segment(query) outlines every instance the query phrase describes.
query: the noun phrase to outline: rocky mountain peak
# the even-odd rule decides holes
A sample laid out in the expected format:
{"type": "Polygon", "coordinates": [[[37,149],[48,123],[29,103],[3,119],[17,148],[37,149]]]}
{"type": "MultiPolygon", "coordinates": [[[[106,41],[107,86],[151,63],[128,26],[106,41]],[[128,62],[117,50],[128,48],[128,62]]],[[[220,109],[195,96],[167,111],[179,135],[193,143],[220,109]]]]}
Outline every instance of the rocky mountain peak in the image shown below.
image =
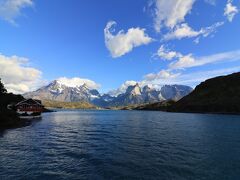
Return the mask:
{"type": "Polygon", "coordinates": [[[81,91],[87,92],[90,91],[90,90],[86,83],[84,83],[84,84],[78,87],[77,88],[81,91]]]}
{"type": "Polygon", "coordinates": [[[55,94],[61,94],[66,87],[67,86],[65,86],[57,81],[57,80],[52,81],[47,87],[43,87],[46,88],[51,92],[55,94]]]}
{"type": "Polygon", "coordinates": [[[82,88],[89,89],[88,85],[85,83],[82,85],[81,86],[82,88]]]}
{"type": "Polygon", "coordinates": [[[129,86],[124,93],[122,93],[116,97],[111,96],[108,94],[101,95],[98,90],[89,88],[86,83],[81,85],[72,84],[68,84],[64,81],[54,80],[50,84],[39,89],[35,91],[24,94],[24,98],[31,98],[43,100],[48,100],[66,102],[78,102],[83,101],[91,103],[97,106],[103,107],[116,106],[120,106],[134,104],[138,104],[155,102],[159,102],[163,100],[170,100],[168,99],[178,100],[192,91],[191,87],[179,85],[170,85],[162,86],[161,89],[155,89],[148,85],[147,85],[142,88],[137,82],[135,85],[129,86]]]}
{"type": "Polygon", "coordinates": [[[141,95],[141,89],[138,83],[135,83],[137,84],[133,86],[129,86],[126,91],[127,94],[136,95],[134,96],[138,95],[141,95]]]}
{"type": "Polygon", "coordinates": [[[154,89],[152,89],[147,85],[143,87],[142,91],[145,93],[152,91],[154,89]]]}

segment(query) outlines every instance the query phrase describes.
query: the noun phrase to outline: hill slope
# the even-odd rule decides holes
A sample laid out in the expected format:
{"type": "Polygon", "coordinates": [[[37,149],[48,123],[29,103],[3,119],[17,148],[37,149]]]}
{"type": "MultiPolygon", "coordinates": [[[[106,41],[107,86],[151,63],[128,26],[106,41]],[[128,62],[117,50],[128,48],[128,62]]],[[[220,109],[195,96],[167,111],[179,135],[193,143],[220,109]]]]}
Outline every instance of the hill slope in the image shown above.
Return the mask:
{"type": "Polygon", "coordinates": [[[57,108],[72,109],[96,109],[96,106],[93,105],[87,102],[61,102],[57,101],[43,100],[42,102],[45,107],[52,108],[57,108]]]}
{"type": "Polygon", "coordinates": [[[197,86],[194,91],[180,100],[170,107],[170,111],[193,112],[203,112],[226,113],[240,113],[240,73],[235,73],[230,75],[217,77],[215,78],[209,79],[197,86]]]}
{"type": "Polygon", "coordinates": [[[217,77],[207,80],[199,85],[188,95],[176,102],[171,101],[161,102],[150,104],[135,107],[135,109],[140,110],[158,110],[174,112],[188,112],[211,113],[225,113],[240,114],[240,73],[235,73],[230,75],[217,77]]]}
{"type": "Polygon", "coordinates": [[[9,128],[14,128],[23,126],[28,122],[22,121],[20,120],[15,112],[15,111],[10,110],[6,107],[10,104],[14,104],[20,101],[24,100],[24,98],[20,95],[15,95],[11,93],[7,93],[6,89],[5,89],[3,84],[1,82],[1,78],[0,80],[0,131],[9,128]]]}

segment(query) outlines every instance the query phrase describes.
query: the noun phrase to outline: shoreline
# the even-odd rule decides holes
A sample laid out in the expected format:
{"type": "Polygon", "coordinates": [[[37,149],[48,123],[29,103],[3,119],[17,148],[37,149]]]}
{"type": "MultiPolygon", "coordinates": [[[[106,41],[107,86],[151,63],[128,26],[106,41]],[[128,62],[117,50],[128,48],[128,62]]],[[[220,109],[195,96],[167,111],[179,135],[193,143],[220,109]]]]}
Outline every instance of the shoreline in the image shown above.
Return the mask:
{"type": "MultiPolygon", "coordinates": [[[[142,110],[136,109],[131,109],[134,111],[156,111],[161,112],[174,113],[178,113],[185,114],[183,113],[188,114],[202,114],[217,115],[238,115],[239,117],[240,113],[240,112],[234,112],[236,113],[232,112],[234,113],[228,112],[204,112],[198,111],[194,112],[188,111],[166,111],[162,110],[150,109],[140,109],[142,110]]],[[[127,110],[123,109],[125,110],[123,111],[129,111],[127,110]]]]}
{"type": "MultiPolygon", "coordinates": [[[[10,111],[7,112],[1,113],[0,114],[0,120],[1,118],[0,125],[0,132],[3,132],[9,129],[15,129],[25,127],[31,125],[31,124],[33,121],[41,119],[41,116],[37,118],[36,117],[30,118],[22,118],[14,112],[10,111]]],[[[46,113],[55,112],[52,110],[48,109],[44,108],[44,111],[41,113],[46,113]]]]}
{"type": "MultiPolygon", "coordinates": [[[[175,111],[160,110],[154,109],[77,109],[63,108],[59,108],[59,110],[86,110],[109,111],[145,111],[164,112],[170,113],[193,114],[212,115],[232,115],[239,116],[240,114],[240,113],[235,112],[197,112],[181,111],[183,112],[175,111]]],[[[36,118],[27,119],[22,119],[18,117],[5,117],[0,115],[1,119],[4,121],[0,122],[0,132],[3,132],[10,129],[15,129],[25,127],[31,125],[31,123],[35,121],[36,119],[36,118]]],[[[43,113],[48,113],[57,112],[56,109],[45,109],[43,113]]],[[[37,120],[41,119],[41,117],[40,116],[37,120]]]]}

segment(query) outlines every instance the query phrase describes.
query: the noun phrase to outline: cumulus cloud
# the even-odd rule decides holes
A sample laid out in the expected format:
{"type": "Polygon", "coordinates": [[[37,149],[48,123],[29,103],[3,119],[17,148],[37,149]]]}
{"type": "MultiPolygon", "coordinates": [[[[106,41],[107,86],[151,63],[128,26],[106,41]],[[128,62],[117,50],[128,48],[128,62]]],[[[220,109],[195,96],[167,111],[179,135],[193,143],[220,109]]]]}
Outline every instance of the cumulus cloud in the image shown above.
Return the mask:
{"type": "MultiPolygon", "coordinates": [[[[196,1],[197,0],[167,0],[169,1],[163,0],[154,0],[154,27],[156,31],[156,32],[160,32],[163,28],[167,31],[163,36],[163,40],[167,41],[170,40],[177,39],[179,40],[185,38],[197,38],[194,42],[198,43],[200,39],[200,37],[206,37],[210,35],[212,33],[216,32],[216,29],[224,24],[224,22],[217,22],[212,25],[208,27],[203,27],[198,30],[194,30],[185,20],[185,18],[191,11],[193,6],[196,1]]],[[[205,2],[211,4],[211,5],[215,5],[215,0],[205,0],[205,2]]]]}
{"type": "Polygon", "coordinates": [[[26,58],[24,58],[16,56],[12,56],[8,57],[1,54],[0,55],[0,77],[5,85],[6,87],[9,92],[18,93],[24,93],[28,91],[32,90],[38,85],[41,80],[41,73],[42,72],[37,69],[30,67],[29,66],[29,60],[26,58]]]}
{"type": "Polygon", "coordinates": [[[229,22],[233,22],[232,21],[234,17],[239,11],[237,7],[232,4],[233,0],[228,0],[226,6],[224,10],[224,16],[226,16],[229,22]]]}
{"type": "Polygon", "coordinates": [[[72,78],[61,77],[57,79],[58,82],[69,87],[78,87],[83,85],[84,84],[88,85],[86,86],[89,87],[91,89],[96,89],[100,88],[100,84],[98,84],[95,82],[91,80],[83,78],[76,77],[72,78]]]}
{"type": "Polygon", "coordinates": [[[158,56],[162,59],[167,60],[171,60],[177,57],[180,57],[181,55],[181,54],[175,51],[172,51],[168,49],[163,45],[162,44],[158,50],[157,55],[158,56]]]}
{"type": "Polygon", "coordinates": [[[113,58],[116,58],[122,56],[127,53],[131,51],[135,47],[148,44],[154,40],[148,36],[145,32],[145,29],[142,29],[138,27],[136,28],[131,28],[125,33],[123,30],[119,31],[115,36],[113,33],[114,31],[113,26],[117,24],[115,23],[117,22],[112,21],[108,22],[104,30],[105,42],[106,47],[107,47],[111,54],[113,58]]]}
{"type": "Polygon", "coordinates": [[[208,27],[202,28],[198,31],[193,30],[187,23],[184,23],[176,26],[176,28],[174,28],[174,30],[164,35],[164,39],[167,40],[177,39],[188,38],[196,37],[200,36],[205,37],[209,36],[210,34],[216,32],[216,29],[224,24],[224,22],[218,22],[208,27]]]}
{"type": "Polygon", "coordinates": [[[196,0],[155,0],[155,11],[154,26],[156,31],[159,33],[162,27],[173,28],[178,24],[184,22],[185,20],[185,16],[190,13],[190,12],[195,1],[196,0]]]}
{"type": "MultiPolygon", "coordinates": [[[[175,60],[174,62],[170,63],[169,67],[171,68],[169,69],[179,69],[184,68],[188,66],[193,64],[195,60],[192,54],[183,55],[182,53],[176,51],[172,51],[168,49],[163,45],[162,44],[157,53],[157,54],[159,58],[167,60],[175,60]]],[[[164,74],[166,78],[173,77],[172,75],[171,77],[171,73],[170,71],[166,71],[164,70],[159,72],[161,76],[161,77],[165,77],[163,76],[164,74]]]]}
{"type": "Polygon", "coordinates": [[[188,54],[188,55],[180,57],[179,60],[178,60],[175,62],[170,64],[170,68],[173,69],[181,69],[189,67],[192,67],[197,65],[195,60],[192,55],[193,54],[188,54]]]}
{"type": "Polygon", "coordinates": [[[180,25],[175,28],[174,31],[171,32],[165,35],[164,34],[164,39],[166,40],[177,39],[181,39],[185,37],[194,37],[198,36],[201,32],[200,31],[196,31],[194,30],[190,27],[189,27],[187,23],[184,23],[180,25]]]}
{"type": "Polygon", "coordinates": [[[168,70],[162,70],[157,73],[151,73],[144,76],[144,79],[147,81],[152,81],[156,79],[161,80],[159,79],[163,80],[166,80],[173,79],[180,75],[179,73],[173,73],[168,70]]]}
{"type": "Polygon", "coordinates": [[[15,21],[16,18],[21,15],[21,13],[22,9],[28,7],[32,7],[33,5],[33,1],[31,0],[0,0],[0,18],[13,24],[16,24],[15,21]]]}

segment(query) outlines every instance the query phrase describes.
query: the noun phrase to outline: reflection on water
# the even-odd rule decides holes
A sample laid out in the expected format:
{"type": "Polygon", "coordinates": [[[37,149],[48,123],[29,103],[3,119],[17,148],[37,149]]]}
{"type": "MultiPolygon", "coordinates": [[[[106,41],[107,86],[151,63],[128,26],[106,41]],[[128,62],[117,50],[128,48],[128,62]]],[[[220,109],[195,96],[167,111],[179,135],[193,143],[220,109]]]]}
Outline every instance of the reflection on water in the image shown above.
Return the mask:
{"type": "Polygon", "coordinates": [[[240,175],[240,133],[239,129],[240,125],[240,116],[184,114],[157,112],[131,111],[61,111],[57,112],[44,114],[42,120],[33,123],[27,127],[7,131],[7,133],[0,137],[0,179],[14,179],[18,178],[23,179],[48,179],[50,178],[61,179],[157,179],[237,179],[240,175]]]}

